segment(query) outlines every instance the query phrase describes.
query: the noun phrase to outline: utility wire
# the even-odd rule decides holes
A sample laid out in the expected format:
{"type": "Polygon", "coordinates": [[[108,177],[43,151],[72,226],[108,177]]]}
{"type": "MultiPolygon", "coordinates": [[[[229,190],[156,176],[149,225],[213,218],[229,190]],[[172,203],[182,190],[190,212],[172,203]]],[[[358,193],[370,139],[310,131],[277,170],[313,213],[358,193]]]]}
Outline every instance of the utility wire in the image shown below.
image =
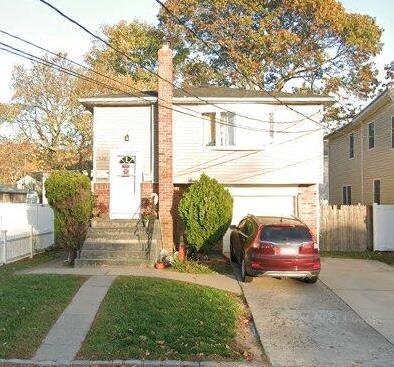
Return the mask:
{"type": "MultiPolygon", "coordinates": [[[[113,78],[79,63],[72,60],[60,54],[54,52],[25,39],[0,29],[0,33],[6,34],[8,36],[21,41],[37,48],[55,56],[63,59],[73,64],[107,79],[111,81],[125,86],[131,88],[147,97],[152,97],[143,91],[137,88],[113,78]]],[[[245,129],[255,131],[260,131],[269,132],[269,129],[265,129],[247,126],[242,125],[234,123],[226,123],[222,121],[217,121],[218,124],[233,126],[237,128],[245,129]]],[[[192,112],[193,113],[198,113],[198,112],[190,108],[183,106],[181,108],[192,112]]],[[[286,133],[294,133],[303,132],[305,131],[290,131],[286,133]]],[[[0,42],[4,46],[12,48],[12,46],[5,44],[0,42]]],[[[34,55],[28,54],[28,56],[33,57],[37,57],[34,55]]],[[[158,96],[157,98],[160,100],[166,101],[158,96]]],[[[17,51],[22,52],[21,50],[13,48],[13,49],[17,51]]],[[[182,111],[178,110],[173,110],[178,112],[183,113],[182,111]]],[[[291,125],[289,128],[283,129],[284,130],[288,129],[295,125],[291,125]]],[[[282,130],[280,130],[276,133],[281,133],[282,130]]],[[[106,88],[109,88],[109,86],[105,84],[106,88]]],[[[210,121],[209,118],[205,120],[210,121]]],[[[125,93],[129,92],[123,91],[125,93]]]]}
{"type": "MultiPolygon", "coordinates": [[[[116,91],[128,94],[129,92],[124,90],[117,87],[114,87],[87,76],[79,73],[75,71],[56,64],[48,60],[44,59],[32,54],[4,43],[0,41],[0,45],[7,47],[7,49],[0,47],[0,49],[29,60],[33,62],[39,63],[45,66],[53,68],[57,70],[65,73],[72,76],[103,87],[107,89],[116,91]]],[[[198,112],[190,109],[194,114],[183,111],[170,107],[162,105],[164,106],[161,106],[172,111],[196,118],[200,118],[209,122],[212,121],[198,114],[198,112]]],[[[237,128],[241,128],[253,131],[259,131],[268,132],[271,130],[244,126],[240,126],[236,124],[231,123],[227,123],[217,119],[216,123],[222,125],[231,126],[237,128]]],[[[288,131],[285,133],[293,134],[297,134],[312,131],[314,130],[306,130],[304,131],[288,131]]],[[[140,96],[135,97],[151,104],[151,100],[145,98],[140,96]]],[[[56,55],[66,60],[74,63],[74,62],[60,55],[56,55]]],[[[141,92],[141,91],[135,88],[135,90],[141,92]]],[[[114,81],[119,82],[113,79],[110,79],[114,81]]],[[[75,64],[79,65],[78,63],[75,64]]]]}
{"type": "MultiPolygon", "coordinates": [[[[193,34],[195,38],[196,38],[212,51],[214,53],[218,56],[221,57],[220,53],[215,50],[209,43],[204,40],[192,29],[188,27],[184,21],[183,21],[175,14],[160,0],[155,0],[165,11],[183,27],[189,32],[193,34]]],[[[292,111],[317,124],[323,127],[325,127],[323,124],[309,117],[303,113],[293,108],[285,103],[279,98],[269,91],[265,91],[268,95],[280,103],[280,104],[285,106],[292,111]]],[[[261,90],[261,85],[260,85],[243,73],[237,66],[227,62],[228,67],[229,66],[239,74],[243,76],[245,79],[256,86],[261,90]]],[[[226,46],[218,42],[217,44],[226,50],[226,46]]],[[[45,0],[41,0],[39,1],[45,2],[45,0]]],[[[228,51],[225,51],[227,54],[228,56],[228,51]]]]}
{"type": "MultiPolygon", "coordinates": [[[[113,50],[126,58],[133,63],[139,65],[143,69],[163,81],[170,84],[175,88],[179,89],[190,96],[195,98],[205,104],[209,104],[214,106],[221,110],[247,119],[254,120],[260,122],[264,122],[268,123],[271,121],[266,121],[241,114],[228,110],[218,105],[208,101],[192,93],[186,89],[178,87],[171,81],[164,78],[141,63],[136,60],[134,60],[128,55],[122,51],[112,45],[107,41],[98,35],[91,31],[86,27],[71,17],[69,16],[46,0],[38,0],[42,3],[50,8],[56,12],[61,16],[77,26],[90,35],[96,39],[100,41],[113,50]]],[[[300,112],[295,109],[288,106],[282,101],[277,97],[273,95],[269,92],[265,92],[272,98],[273,98],[290,109],[303,117],[303,119],[298,122],[302,122],[305,118],[317,124],[321,124],[308,116],[300,112]]]]}

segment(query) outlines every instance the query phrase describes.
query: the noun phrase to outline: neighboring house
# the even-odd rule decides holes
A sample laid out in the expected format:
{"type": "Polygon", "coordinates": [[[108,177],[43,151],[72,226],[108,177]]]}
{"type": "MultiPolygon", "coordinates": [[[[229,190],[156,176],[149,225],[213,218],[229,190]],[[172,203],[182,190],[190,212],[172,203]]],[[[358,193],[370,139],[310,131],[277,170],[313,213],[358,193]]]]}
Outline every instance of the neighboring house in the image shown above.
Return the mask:
{"type": "Polygon", "coordinates": [[[49,175],[48,173],[42,172],[32,172],[18,179],[16,183],[17,188],[31,190],[37,192],[39,197],[40,202],[47,205],[47,199],[45,193],[45,182],[49,175]]]}
{"type": "Polygon", "coordinates": [[[29,190],[25,189],[20,189],[3,185],[0,184],[0,203],[26,203],[27,196],[29,192],[29,190]]]}
{"type": "Polygon", "coordinates": [[[177,208],[181,195],[194,180],[204,173],[216,179],[227,187],[234,199],[233,223],[237,223],[241,217],[249,213],[260,215],[297,216],[309,224],[316,233],[318,229],[318,185],[322,183],[323,141],[322,118],[325,106],[332,103],[331,98],[323,96],[276,93],[275,98],[261,91],[216,87],[193,88],[187,89],[194,97],[179,89],[174,89],[166,80],[172,80],[172,51],[164,46],[159,52],[159,71],[158,90],[138,95],[111,95],[83,98],[79,101],[93,113],[93,189],[100,208],[108,212],[111,219],[138,217],[140,202],[149,198],[152,191],[159,195],[159,212],[165,247],[170,248],[179,241],[180,225],[177,214],[177,208]],[[285,104],[314,120],[314,122],[287,108],[285,104]]]}
{"type": "Polygon", "coordinates": [[[329,200],[331,204],[355,204],[359,203],[369,205],[373,203],[386,204],[394,204],[394,88],[389,88],[375,99],[354,118],[352,122],[327,136],[329,147],[329,200]]]}

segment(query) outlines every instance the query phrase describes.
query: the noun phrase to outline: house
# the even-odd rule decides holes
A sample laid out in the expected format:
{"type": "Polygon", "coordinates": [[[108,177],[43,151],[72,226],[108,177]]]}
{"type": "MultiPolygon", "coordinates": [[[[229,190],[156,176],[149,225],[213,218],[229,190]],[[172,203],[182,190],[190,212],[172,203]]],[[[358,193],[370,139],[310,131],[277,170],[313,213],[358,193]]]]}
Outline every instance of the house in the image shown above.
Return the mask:
{"type": "Polygon", "coordinates": [[[27,174],[16,181],[17,188],[31,190],[37,192],[39,197],[39,201],[43,204],[48,204],[47,199],[45,195],[45,184],[44,186],[46,180],[49,176],[49,174],[44,172],[32,172],[27,174]]]}
{"type": "Polygon", "coordinates": [[[238,223],[241,217],[249,213],[260,215],[297,216],[310,225],[316,234],[318,230],[318,186],[322,181],[323,139],[322,118],[325,106],[332,104],[332,99],[326,96],[282,93],[270,94],[261,91],[219,87],[190,88],[186,91],[174,87],[171,83],[173,76],[172,51],[168,46],[164,46],[159,52],[159,77],[157,91],[150,91],[142,94],[106,95],[83,98],[79,101],[93,113],[93,190],[101,209],[109,214],[110,219],[138,217],[141,202],[149,198],[153,191],[159,196],[159,213],[165,247],[170,249],[179,242],[180,225],[177,214],[177,205],[183,193],[191,183],[204,173],[216,179],[227,187],[234,199],[233,223],[238,223]]]}
{"type": "Polygon", "coordinates": [[[27,197],[29,190],[25,189],[20,189],[0,184],[0,203],[26,203],[27,197]]]}
{"type": "Polygon", "coordinates": [[[383,204],[394,204],[394,88],[390,87],[382,93],[367,106],[348,124],[327,136],[329,147],[329,203],[334,204],[355,204],[359,203],[369,205],[374,203],[383,204]]]}

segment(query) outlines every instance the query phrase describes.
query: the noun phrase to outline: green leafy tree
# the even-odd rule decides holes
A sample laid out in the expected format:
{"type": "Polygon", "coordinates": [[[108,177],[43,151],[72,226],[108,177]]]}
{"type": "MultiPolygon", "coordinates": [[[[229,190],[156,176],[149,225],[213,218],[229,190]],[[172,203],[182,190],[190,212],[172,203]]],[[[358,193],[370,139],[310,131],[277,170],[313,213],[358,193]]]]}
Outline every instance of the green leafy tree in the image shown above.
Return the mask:
{"type": "Polygon", "coordinates": [[[90,219],[92,214],[92,198],[90,182],[89,178],[81,174],[67,171],[58,171],[51,174],[45,183],[46,194],[48,202],[53,209],[55,214],[55,240],[57,244],[69,250],[69,262],[73,264],[78,250],[81,248],[86,237],[90,219]]]}
{"type": "Polygon", "coordinates": [[[196,251],[204,251],[211,248],[221,241],[231,222],[232,217],[233,201],[229,192],[220,183],[204,174],[203,173],[198,181],[192,184],[182,198],[179,205],[179,213],[185,228],[185,234],[188,245],[196,251]]]}
{"type": "MultiPolygon", "coordinates": [[[[341,2],[336,0],[263,0],[254,2],[246,0],[225,1],[221,0],[167,0],[164,4],[206,43],[201,43],[192,33],[187,30],[162,9],[159,16],[160,23],[159,28],[171,39],[177,40],[181,39],[189,52],[185,70],[194,70],[190,65],[197,64],[203,70],[201,82],[217,85],[234,86],[274,91],[284,91],[292,88],[307,93],[328,93],[332,95],[366,98],[371,96],[378,84],[376,66],[373,59],[381,50],[381,40],[382,30],[371,16],[347,12],[341,2]],[[235,65],[241,73],[235,71],[231,65],[235,65]],[[209,69],[214,71],[207,73],[209,69]]],[[[185,82],[199,83],[198,75],[192,72],[183,75],[185,82]]],[[[352,111],[351,106],[339,106],[350,115],[352,111]]]]}

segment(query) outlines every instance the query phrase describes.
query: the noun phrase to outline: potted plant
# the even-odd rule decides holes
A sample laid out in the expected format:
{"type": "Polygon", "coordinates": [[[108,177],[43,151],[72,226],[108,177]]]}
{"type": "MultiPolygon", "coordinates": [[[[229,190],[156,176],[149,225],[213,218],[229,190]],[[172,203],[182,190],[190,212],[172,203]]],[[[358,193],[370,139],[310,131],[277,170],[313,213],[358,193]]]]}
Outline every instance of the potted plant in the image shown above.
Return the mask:
{"type": "Polygon", "coordinates": [[[170,266],[171,266],[174,261],[174,259],[172,256],[168,255],[168,252],[164,249],[163,248],[160,252],[159,259],[154,265],[156,269],[164,269],[170,266]]]}

